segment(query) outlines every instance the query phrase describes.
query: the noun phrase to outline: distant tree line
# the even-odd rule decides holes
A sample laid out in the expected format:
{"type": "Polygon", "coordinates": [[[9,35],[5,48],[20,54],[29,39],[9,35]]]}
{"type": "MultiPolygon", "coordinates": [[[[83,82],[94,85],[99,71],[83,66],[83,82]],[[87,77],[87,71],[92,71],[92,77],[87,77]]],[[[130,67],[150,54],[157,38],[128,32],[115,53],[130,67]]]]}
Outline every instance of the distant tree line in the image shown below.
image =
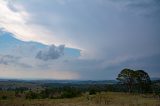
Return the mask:
{"type": "Polygon", "coordinates": [[[65,86],[67,87],[52,88],[47,88],[43,90],[42,90],[39,92],[35,92],[30,90],[30,91],[26,93],[26,99],[45,99],[47,98],[52,99],[67,98],[71,98],[76,97],[81,95],[81,91],[78,89],[73,87],[65,86]]]}

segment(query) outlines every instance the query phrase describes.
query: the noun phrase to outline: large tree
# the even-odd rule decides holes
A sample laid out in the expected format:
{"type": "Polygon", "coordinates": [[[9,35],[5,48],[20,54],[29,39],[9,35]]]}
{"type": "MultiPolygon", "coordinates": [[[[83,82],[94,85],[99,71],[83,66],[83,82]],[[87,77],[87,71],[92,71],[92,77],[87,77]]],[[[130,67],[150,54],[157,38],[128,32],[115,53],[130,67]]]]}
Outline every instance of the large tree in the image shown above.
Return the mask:
{"type": "Polygon", "coordinates": [[[126,69],[128,68],[124,69],[118,74],[117,80],[118,80],[122,83],[127,86],[129,92],[131,92],[131,91],[133,87],[134,81],[134,76],[133,78],[134,74],[134,71],[130,69],[126,69]]]}
{"type": "Polygon", "coordinates": [[[149,76],[148,73],[143,70],[136,70],[136,71],[129,69],[125,68],[127,69],[123,69],[118,75],[117,80],[118,80],[125,85],[126,85],[127,88],[130,93],[133,89],[134,86],[135,88],[135,85],[138,85],[139,90],[141,93],[150,91],[151,89],[150,84],[151,86],[151,81],[149,76]]]}
{"type": "Polygon", "coordinates": [[[151,81],[149,76],[148,73],[143,70],[137,70],[135,71],[136,75],[135,78],[136,76],[136,82],[137,82],[139,87],[139,91],[142,93],[145,92],[149,92],[151,89],[151,81]]]}

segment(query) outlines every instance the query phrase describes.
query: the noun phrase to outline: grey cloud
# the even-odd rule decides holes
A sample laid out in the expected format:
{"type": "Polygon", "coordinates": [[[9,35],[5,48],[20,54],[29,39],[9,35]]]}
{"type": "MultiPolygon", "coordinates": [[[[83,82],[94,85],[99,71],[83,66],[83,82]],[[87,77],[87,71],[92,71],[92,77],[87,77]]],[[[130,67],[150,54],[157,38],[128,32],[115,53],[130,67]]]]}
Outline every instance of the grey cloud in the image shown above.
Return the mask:
{"type": "Polygon", "coordinates": [[[48,60],[52,60],[57,59],[64,54],[64,51],[65,45],[61,45],[56,47],[55,45],[51,45],[47,50],[42,50],[37,53],[36,58],[46,61],[48,60]]]}
{"type": "Polygon", "coordinates": [[[16,62],[19,60],[19,57],[15,57],[10,55],[0,55],[0,64],[8,65],[16,62]]]}
{"type": "MultiPolygon", "coordinates": [[[[44,2],[44,0],[37,1],[23,1],[26,8],[29,13],[33,16],[29,23],[33,24],[42,25],[51,30],[51,31],[55,31],[56,35],[55,36],[62,38],[60,44],[65,44],[68,46],[64,41],[71,41],[73,45],[76,45],[84,50],[82,50],[82,60],[76,59],[67,58],[67,61],[63,62],[64,58],[57,59],[63,55],[64,46],[61,47],[61,50],[57,47],[53,45],[53,47],[48,47],[48,49],[40,48],[32,54],[33,50],[31,54],[31,60],[23,60],[28,64],[32,64],[33,68],[32,70],[34,71],[42,69],[43,70],[59,70],[66,71],[70,70],[79,72],[82,77],[81,79],[111,79],[116,78],[117,73],[122,69],[126,67],[128,68],[143,69],[150,72],[153,78],[156,72],[159,76],[159,55],[154,57],[148,57],[156,54],[160,54],[160,47],[159,49],[160,41],[160,29],[159,31],[160,26],[159,15],[160,7],[159,0],[109,0],[99,0],[77,1],[71,0],[71,2],[66,5],[61,6],[57,4],[53,1],[44,2]],[[103,2],[99,5],[94,1],[103,2]],[[49,60],[53,60],[58,59],[55,61],[46,61],[49,60]],[[42,60],[44,61],[39,61],[38,59],[42,60]],[[34,6],[38,4],[38,6],[34,6]]],[[[25,54],[30,54],[30,49],[25,48],[25,54]]],[[[24,57],[24,52],[19,56],[24,57]]],[[[25,47],[21,47],[20,50],[25,47]]]]}
{"type": "Polygon", "coordinates": [[[128,6],[138,8],[152,8],[150,7],[154,8],[152,7],[156,8],[159,8],[160,2],[159,0],[136,0],[134,1],[130,1],[130,2],[128,6]]]}
{"type": "Polygon", "coordinates": [[[10,9],[15,12],[19,11],[14,7],[13,3],[14,5],[13,1],[9,0],[11,1],[6,2],[9,4],[7,4],[10,9]]]}
{"type": "Polygon", "coordinates": [[[125,12],[131,12],[129,13],[133,15],[137,14],[139,16],[149,17],[149,18],[151,17],[155,19],[155,18],[159,18],[160,16],[160,1],[158,0],[110,0],[111,3],[116,4],[117,4],[117,5],[119,9],[120,10],[124,11],[125,9],[125,12]]]}
{"type": "Polygon", "coordinates": [[[130,1],[130,3],[128,3],[127,8],[133,10],[133,12],[137,12],[142,15],[145,16],[160,17],[160,13],[159,15],[160,9],[160,1],[158,0],[137,0],[133,1],[130,1]]]}
{"type": "Polygon", "coordinates": [[[32,68],[32,66],[22,62],[21,61],[22,58],[20,57],[18,57],[10,55],[0,55],[0,64],[9,66],[10,65],[15,65],[13,66],[17,65],[24,68],[32,68]]]}

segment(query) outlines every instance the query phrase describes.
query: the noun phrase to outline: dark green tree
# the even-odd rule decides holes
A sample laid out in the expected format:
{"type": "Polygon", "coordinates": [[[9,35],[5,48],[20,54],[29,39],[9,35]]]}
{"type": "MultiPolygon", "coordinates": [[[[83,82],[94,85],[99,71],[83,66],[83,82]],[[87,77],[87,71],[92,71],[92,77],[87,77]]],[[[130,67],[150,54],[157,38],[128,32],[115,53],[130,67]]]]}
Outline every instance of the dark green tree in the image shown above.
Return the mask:
{"type": "Polygon", "coordinates": [[[118,75],[117,80],[119,80],[122,84],[126,85],[126,86],[128,90],[128,92],[131,92],[134,84],[134,74],[135,74],[133,70],[125,68],[125,69],[122,70],[118,75]]]}
{"type": "Polygon", "coordinates": [[[151,82],[150,77],[147,72],[146,72],[143,70],[139,70],[135,71],[135,75],[137,75],[135,77],[137,85],[138,83],[139,90],[141,93],[150,92],[151,90],[151,82]]]}
{"type": "Polygon", "coordinates": [[[136,71],[129,69],[123,69],[118,75],[117,80],[118,80],[123,84],[127,86],[128,92],[134,91],[133,90],[134,87],[135,89],[138,84],[138,88],[136,88],[140,91],[139,92],[143,93],[152,91],[151,90],[151,81],[149,76],[148,73],[143,70],[136,70],[136,71]]]}

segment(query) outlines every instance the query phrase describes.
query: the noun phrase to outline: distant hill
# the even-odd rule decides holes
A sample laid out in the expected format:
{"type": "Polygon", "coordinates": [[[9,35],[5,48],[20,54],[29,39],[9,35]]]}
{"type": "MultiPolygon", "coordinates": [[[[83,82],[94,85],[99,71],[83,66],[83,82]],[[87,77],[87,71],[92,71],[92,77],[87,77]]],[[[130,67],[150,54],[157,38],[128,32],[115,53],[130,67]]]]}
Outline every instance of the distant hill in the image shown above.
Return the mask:
{"type": "Polygon", "coordinates": [[[93,80],[83,80],[85,81],[79,80],[27,80],[13,79],[0,79],[0,82],[21,82],[36,83],[63,83],[78,84],[114,84],[118,82],[115,80],[97,80],[99,81],[93,80]]]}
{"type": "Polygon", "coordinates": [[[151,80],[160,80],[160,78],[151,78],[151,80]]]}

